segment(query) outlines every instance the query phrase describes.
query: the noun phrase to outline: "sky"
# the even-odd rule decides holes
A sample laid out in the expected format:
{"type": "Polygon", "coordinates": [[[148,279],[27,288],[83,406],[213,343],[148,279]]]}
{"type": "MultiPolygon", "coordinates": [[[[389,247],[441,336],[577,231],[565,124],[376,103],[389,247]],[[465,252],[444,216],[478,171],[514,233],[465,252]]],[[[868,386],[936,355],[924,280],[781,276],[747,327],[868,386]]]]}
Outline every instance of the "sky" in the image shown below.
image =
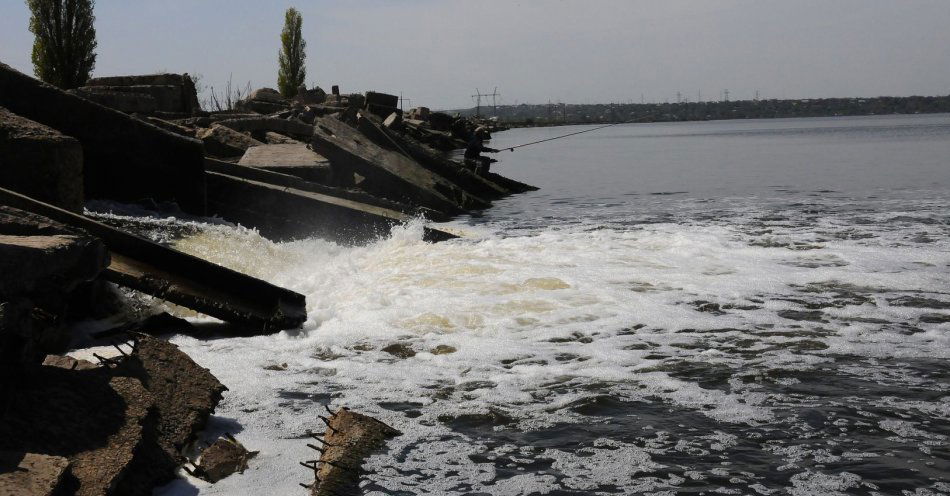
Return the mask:
{"type": "MultiPolygon", "coordinates": [[[[727,88],[732,100],[759,98],[795,98],[950,95],[950,0],[348,0],[344,1],[220,0],[97,0],[95,11],[98,42],[96,76],[170,72],[200,74],[204,84],[220,89],[231,77],[237,86],[276,87],[277,57],[284,10],[294,5],[302,14],[307,50],[307,83],[328,89],[336,83],[344,93],[372,90],[404,95],[407,107],[422,105],[438,109],[473,107],[475,92],[491,93],[497,87],[499,104],[563,102],[570,103],[651,102],[676,101],[678,91],[686,100],[719,100],[727,88]]],[[[23,0],[0,0],[0,61],[31,75],[29,13],[23,0]]]]}

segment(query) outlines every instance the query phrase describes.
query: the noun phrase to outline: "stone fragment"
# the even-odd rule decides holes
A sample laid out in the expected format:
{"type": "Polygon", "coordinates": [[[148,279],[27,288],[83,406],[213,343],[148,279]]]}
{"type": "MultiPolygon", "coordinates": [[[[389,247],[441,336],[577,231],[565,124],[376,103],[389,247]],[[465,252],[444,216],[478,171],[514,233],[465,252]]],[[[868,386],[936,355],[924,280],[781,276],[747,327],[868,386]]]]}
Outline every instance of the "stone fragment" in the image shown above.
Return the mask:
{"type": "Polygon", "coordinates": [[[422,121],[428,121],[430,114],[430,109],[426,107],[418,107],[410,109],[408,117],[410,119],[414,119],[422,121]]]}
{"type": "Polygon", "coordinates": [[[17,115],[0,106],[0,187],[9,188],[48,203],[54,204],[76,212],[82,212],[84,202],[83,183],[83,153],[81,145],[76,139],[66,136],[51,128],[17,115]]]}
{"type": "Polygon", "coordinates": [[[306,105],[313,104],[320,104],[324,102],[327,96],[326,92],[319,87],[315,87],[308,90],[305,85],[301,85],[297,93],[293,99],[295,101],[306,105]]]}
{"type": "Polygon", "coordinates": [[[311,496],[328,496],[350,494],[361,494],[359,484],[364,459],[383,447],[387,439],[399,435],[399,431],[372,417],[344,409],[340,409],[327,420],[327,430],[323,438],[323,451],[318,464],[314,464],[315,482],[311,487],[311,496]]]}
{"type": "Polygon", "coordinates": [[[69,467],[69,461],[64,457],[39,454],[2,451],[0,455],[0,496],[53,496],[59,487],[69,467]]]}
{"type": "Polygon", "coordinates": [[[416,352],[409,345],[402,343],[395,343],[382,348],[381,352],[382,351],[388,353],[398,358],[410,358],[416,355],[416,352]]]}
{"type": "Polygon", "coordinates": [[[214,483],[225,478],[234,473],[243,473],[249,460],[258,454],[258,451],[249,451],[233,436],[227,435],[226,437],[220,438],[202,452],[197,464],[195,475],[210,482],[214,483]]]}
{"type": "Polygon", "coordinates": [[[383,124],[387,129],[398,130],[402,127],[402,117],[399,113],[393,112],[383,121],[383,124]]]}
{"type": "Polygon", "coordinates": [[[138,201],[145,197],[158,201],[176,201],[184,211],[196,214],[204,214],[203,150],[200,142],[162,129],[113,109],[108,108],[68,93],[25,75],[0,63],[0,105],[21,116],[43,124],[75,138],[82,144],[85,199],[110,199],[122,201],[138,201]]]}
{"type": "Polygon", "coordinates": [[[51,355],[47,355],[42,364],[45,366],[56,367],[68,370],[88,370],[97,368],[98,366],[86,360],[77,359],[69,356],[51,355]]]}
{"type": "Polygon", "coordinates": [[[439,355],[455,353],[458,350],[454,347],[449,345],[438,345],[431,350],[431,353],[435,355],[439,355]]]}
{"type": "Polygon", "coordinates": [[[263,145],[263,143],[249,136],[225,126],[219,124],[215,124],[210,128],[198,133],[196,137],[203,142],[206,152],[210,155],[225,158],[234,158],[242,156],[250,147],[263,145]]]}
{"type": "Polygon", "coordinates": [[[248,100],[256,100],[274,103],[279,103],[285,100],[278,90],[266,87],[253,90],[247,97],[248,100]]]}

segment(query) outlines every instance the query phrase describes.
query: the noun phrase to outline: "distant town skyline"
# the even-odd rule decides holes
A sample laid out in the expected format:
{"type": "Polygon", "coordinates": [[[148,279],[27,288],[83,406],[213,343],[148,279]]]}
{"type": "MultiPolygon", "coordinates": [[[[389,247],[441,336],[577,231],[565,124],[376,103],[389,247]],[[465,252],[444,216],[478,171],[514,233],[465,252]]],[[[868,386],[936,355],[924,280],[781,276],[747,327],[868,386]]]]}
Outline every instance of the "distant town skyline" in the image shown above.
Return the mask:
{"type": "MultiPolygon", "coordinates": [[[[223,0],[143,2],[97,0],[98,59],[94,76],[164,72],[201,74],[203,83],[220,90],[230,77],[237,86],[276,87],[278,39],[285,9],[293,5],[303,14],[307,53],[307,83],[327,89],[337,83],[344,92],[375,90],[404,95],[412,105],[436,108],[473,108],[476,89],[487,94],[498,88],[497,104],[561,102],[568,103],[609,103],[720,100],[727,89],[731,100],[778,98],[867,97],[871,96],[950,95],[950,4],[945,0],[904,0],[897,2],[858,0],[716,0],[712,1],[568,0],[550,1],[360,0],[345,2],[314,1],[302,5],[284,1],[223,0]]],[[[0,5],[0,61],[32,75],[29,11],[22,0],[9,0],[0,5]]]]}

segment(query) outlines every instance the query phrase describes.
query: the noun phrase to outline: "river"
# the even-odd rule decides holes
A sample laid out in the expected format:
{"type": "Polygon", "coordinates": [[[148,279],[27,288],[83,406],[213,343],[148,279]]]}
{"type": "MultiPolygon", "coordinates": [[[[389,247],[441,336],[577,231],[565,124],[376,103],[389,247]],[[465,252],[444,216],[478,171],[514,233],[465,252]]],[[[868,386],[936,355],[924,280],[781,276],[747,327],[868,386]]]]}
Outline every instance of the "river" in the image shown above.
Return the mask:
{"type": "MultiPolygon", "coordinates": [[[[172,340],[230,388],[212,423],[212,432],[233,431],[249,448],[261,450],[246,472],[212,485],[195,480],[172,483],[161,494],[303,494],[298,482],[311,482],[298,461],[314,458],[302,435],[307,429],[320,430],[324,404],[372,414],[403,432],[367,463],[366,494],[505,495],[655,494],[950,495],[950,114],[622,125],[500,154],[494,170],[542,189],[498,201],[491,210],[450,223],[465,238],[432,245],[421,242],[421,222],[415,222],[368,246],[346,247],[317,239],[275,244],[242,227],[188,221],[198,234],[178,240],[175,247],[306,294],[309,317],[302,330],[261,337],[202,340],[181,336],[172,340]]],[[[500,148],[585,129],[585,127],[517,129],[497,134],[489,145],[500,148]]]]}

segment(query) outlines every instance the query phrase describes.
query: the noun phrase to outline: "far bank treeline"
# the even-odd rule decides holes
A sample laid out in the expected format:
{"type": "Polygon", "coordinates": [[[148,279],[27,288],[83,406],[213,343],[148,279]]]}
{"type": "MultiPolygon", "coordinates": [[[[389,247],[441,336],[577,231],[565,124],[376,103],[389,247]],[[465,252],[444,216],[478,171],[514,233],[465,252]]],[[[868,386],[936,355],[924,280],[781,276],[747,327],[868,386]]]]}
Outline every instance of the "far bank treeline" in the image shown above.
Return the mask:
{"type": "MultiPolygon", "coordinates": [[[[480,113],[482,117],[497,117],[499,121],[512,125],[536,126],[614,122],[662,122],[778,118],[845,116],[900,114],[950,113],[950,96],[938,96],[806,99],[792,100],[756,100],[631,104],[524,104],[482,108],[480,113]]],[[[463,115],[475,115],[476,109],[458,110],[463,115]]]]}

